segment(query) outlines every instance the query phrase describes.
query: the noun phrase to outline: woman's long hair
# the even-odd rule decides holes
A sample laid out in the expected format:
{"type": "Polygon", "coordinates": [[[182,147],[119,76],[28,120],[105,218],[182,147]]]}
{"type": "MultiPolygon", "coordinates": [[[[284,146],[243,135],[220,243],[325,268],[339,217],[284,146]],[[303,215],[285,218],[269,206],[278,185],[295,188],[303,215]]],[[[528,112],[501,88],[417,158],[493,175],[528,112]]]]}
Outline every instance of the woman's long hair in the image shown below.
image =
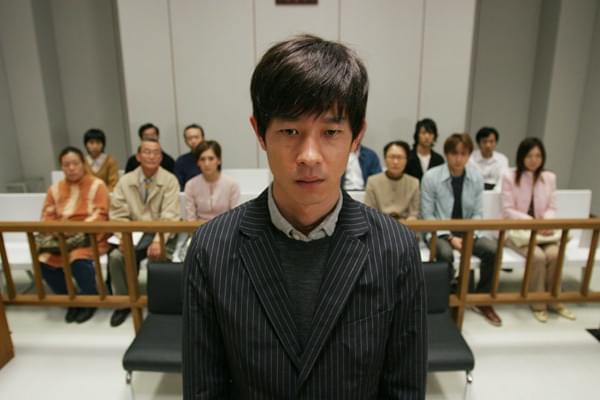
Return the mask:
{"type": "Polygon", "coordinates": [[[537,170],[533,172],[534,176],[534,184],[541,174],[544,169],[546,158],[546,153],[545,148],[542,141],[535,137],[528,137],[523,140],[520,144],[517,151],[516,162],[517,167],[515,174],[515,181],[517,185],[519,185],[522,174],[527,170],[525,166],[524,161],[527,155],[533,148],[538,147],[540,150],[542,157],[542,162],[540,166],[537,170]]]}

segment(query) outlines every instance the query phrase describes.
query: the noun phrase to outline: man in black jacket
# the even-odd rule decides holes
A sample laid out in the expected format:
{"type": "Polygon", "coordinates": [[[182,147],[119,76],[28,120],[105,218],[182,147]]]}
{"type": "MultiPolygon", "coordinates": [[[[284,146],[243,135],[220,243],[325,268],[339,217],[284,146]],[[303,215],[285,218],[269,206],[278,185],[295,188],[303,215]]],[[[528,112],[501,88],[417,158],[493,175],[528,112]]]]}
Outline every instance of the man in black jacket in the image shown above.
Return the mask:
{"type": "Polygon", "coordinates": [[[259,197],[210,221],[198,230],[187,253],[184,282],[183,386],[185,399],[425,399],[427,352],[425,292],[418,246],[414,235],[402,224],[354,200],[339,188],[350,151],[355,151],[364,134],[368,84],[366,69],[354,52],[340,44],[311,36],[299,36],[269,48],[255,69],[251,85],[253,109],[251,123],[261,148],[266,152],[274,181],[259,197]]]}

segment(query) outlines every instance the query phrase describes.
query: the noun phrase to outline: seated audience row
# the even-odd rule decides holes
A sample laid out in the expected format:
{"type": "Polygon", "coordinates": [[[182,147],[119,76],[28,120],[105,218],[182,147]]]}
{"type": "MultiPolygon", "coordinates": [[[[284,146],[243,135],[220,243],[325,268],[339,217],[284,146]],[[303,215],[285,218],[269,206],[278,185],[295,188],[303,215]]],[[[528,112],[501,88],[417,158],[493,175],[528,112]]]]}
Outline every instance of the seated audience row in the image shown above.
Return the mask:
{"type": "MultiPolygon", "coordinates": [[[[365,203],[400,221],[419,216],[424,219],[436,220],[457,219],[482,219],[482,196],[484,188],[483,177],[469,160],[474,146],[469,134],[452,134],[444,143],[445,163],[427,170],[423,177],[420,190],[416,179],[404,173],[407,167],[408,145],[404,142],[391,142],[384,147],[384,156],[387,171],[372,177],[367,181],[365,203]]],[[[526,138],[519,146],[516,159],[517,169],[504,169],[502,176],[502,204],[504,216],[513,219],[552,218],[555,214],[556,177],[553,173],[544,170],[546,156],[543,144],[538,138],[526,138]]],[[[529,288],[531,292],[547,291],[552,288],[557,259],[560,231],[539,231],[538,245],[535,251],[529,288]]],[[[487,293],[491,290],[497,247],[496,241],[484,236],[476,235],[472,254],[480,259],[480,277],[477,285],[471,278],[469,291],[487,293]]],[[[437,258],[452,265],[454,260],[454,250],[462,250],[464,233],[457,231],[438,231],[436,243],[437,258]]],[[[575,320],[575,315],[560,303],[548,305],[542,303],[531,306],[535,318],[542,322],[548,321],[548,309],[568,319],[575,320]]],[[[509,231],[506,245],[526,256],[529,231],[509,231]]],[[[495,326],[501,326],[501,319],[490,305],[474,306],[474,310],[495,326]]],[[[430,241],[430,235],[425,236],[430,241]]]]}
{"type": "MultiPolygon", "coordinates": [[[[107,188],[102,180],[93,176],[86,167],[86,160],[79,148],[67,147],[60,153],[59,160],[65,178],[51,186],[47,193],[42,212],[42,221],[104,221],[109,219],[127,221],[181,221],[179,191],[179,182],[175,176],[161,167],[163,156],[159,142],[151,138],[143,138],[135,157],[139,166],[119,179],[110,199],[107,188]]],[[[209,140],[194,152],[199,168],[206,172],[206,180],[201,175],[186,183],[186,210],[194,211],[187,219],[194,220],[196,216],[209,219],[234,207],[239,200],[239,187],[235,181],[220,175],[221,153],[219,143],[209,140]]],[[[80,294],[97,294],[93,257],[90,238],[85,234],[76,234],[66,237],[69,260],[80,294]]],[[[56,294],[66,294],[67,290],[58,240],[53,234],[36,236],[43,278],[56,294]]],[[[122,243],[109,245],[107,235],[98,234],[99,254],[109,253],[107,282],[113,293],[124,295],[128,293],[122,243]]],[[[135,245],[136,267],[145,258],[155,259],[162,258],[159,234],[147,233],[135,245]]],[[[67,322],[84,322],[93,316],[96,308],[69,308],[65,318],[67,322]]],[[[117,327],[128,317],[129,309],[114,310],[110,324],[117,327]]],[[[174,251],[175,235],[166,234],[166,258],[174,251]]],[[[98,134],[94,139],[103,142],[98,134]]]]}

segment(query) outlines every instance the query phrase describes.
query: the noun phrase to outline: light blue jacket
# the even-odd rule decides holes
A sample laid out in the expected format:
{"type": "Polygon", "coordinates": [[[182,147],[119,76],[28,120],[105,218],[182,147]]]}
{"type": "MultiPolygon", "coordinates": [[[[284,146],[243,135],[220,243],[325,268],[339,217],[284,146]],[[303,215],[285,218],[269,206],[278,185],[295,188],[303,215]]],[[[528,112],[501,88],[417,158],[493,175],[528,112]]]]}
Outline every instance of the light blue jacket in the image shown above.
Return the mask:
{"type": "MultiPolygon", "coordinates": [[[[421,218],[427,220],[436,220],[451,219],[454,200],[454,196],[451,181],[451,176],[447,164],[445,164],[429,169],[425,174],[421,183],[421,218]]],[[[482,219],[482,196],[484,188],[483,179],[477,170],[467,164],[465,168],[466,172],[463,185],[462,198],[462,211],[463,219],[482,219]]],[[[438,235],[450,234],[450,231],[437,231],[438,235]]]]}

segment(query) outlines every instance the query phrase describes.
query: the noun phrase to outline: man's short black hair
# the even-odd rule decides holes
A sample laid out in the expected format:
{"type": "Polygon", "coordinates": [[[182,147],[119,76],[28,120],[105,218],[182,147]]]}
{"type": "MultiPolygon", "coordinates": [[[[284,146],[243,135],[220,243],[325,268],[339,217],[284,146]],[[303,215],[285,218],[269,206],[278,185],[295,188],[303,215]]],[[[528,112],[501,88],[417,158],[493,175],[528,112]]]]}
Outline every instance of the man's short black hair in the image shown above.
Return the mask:
{"type": "Polygon", "coordinates": [[[422,127],[426,132],[433,133],[434,137],[433,143],[437,142],[438,134],[437,126],[435,121],[430,118],[424,118],[416,123],[415,127],[415,131],[413,137],[414,142],[413,146],[415,149],[419,142],[418,137],[419,133],[422,127]]]}
{"type": "Polygon", "coordinates": [[[185,140],[185,134],[188,129],[194,129],[192,128],[198,129],[200,130],[203,138],[205,137],[204,129],[199,124],[193,123],[184,128],[183,132],[184,138],[185,140]]]}
{"type": "Polygon", "coordinates": [[[263,56],[254,71],[251,82],[251,97],[259,134],[264,138],[270,121],[274,118],[296,118],[302,115],[320,115],[332,109],[338,118],[347,117],[352,131],[352,135],[355,139],[361,130],[365,118],[368,93],[368,78],[365,66],[354,52],[344,45],[309,35],[301,35],[274,45],[263,56]]]}
{"type": "Polygon", "coordinates": [[[483,127],[477,132],[476,137],[476,142],[479,144],[481,140],[482,140],[493,134],[494,135],[497,142],[499,141],[499,134],[497,130],[493,127],[483,127]]]}
{"type": "Polygon", "coordinates": [[[406,157],[408,157],[410,150],[408,143],[404,141],[400,140],[395,140],[397,141],[392,141],[386,144],[383,149],[383,154],[384,158],[385,158],[390,147],[394,145],[403,148],[403,149],[405,153],[406,157]]]}
{"type": "Polygon", "coordinates": [[[84,145],[87,145],[88,142],[92,140],[96,140],[101,142],[102,144],[103,150],[106,144],[106,137],[103,131],[99,129],[95,128],[91,128],[84,133],[84,145]]]}
{"type": "Polygon", "coordinates": [[[160,136],[160,132],[158,127],[151,123],[146,123],[142,125],[141,125],[138,130],[138,135],[142,140],[142,135],[144,131],[148,129],[153,128],[156,130],[158,136],[159,134],[160,136]]]}

